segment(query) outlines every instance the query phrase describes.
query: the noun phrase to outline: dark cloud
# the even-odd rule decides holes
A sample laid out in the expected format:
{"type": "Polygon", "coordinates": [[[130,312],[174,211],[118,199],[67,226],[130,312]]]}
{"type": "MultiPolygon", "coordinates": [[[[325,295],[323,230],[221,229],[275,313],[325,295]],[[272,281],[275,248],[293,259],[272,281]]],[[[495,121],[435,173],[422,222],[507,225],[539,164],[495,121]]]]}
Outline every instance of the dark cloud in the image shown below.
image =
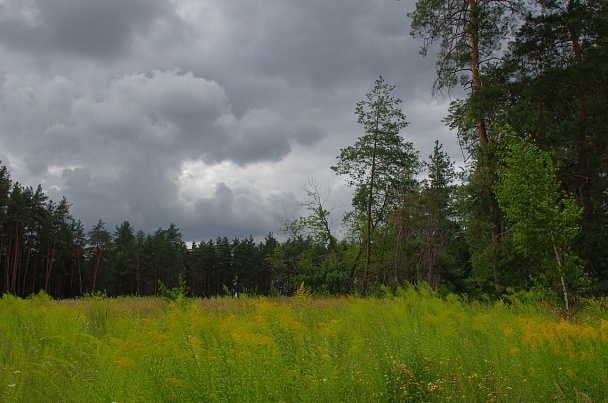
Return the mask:
{"type": "Polygon", "coordinates": [[[324,137],[324,133],[317,127],[311,124],[302,124],[288,120],[279,113],[266,108],[256,109],[249,110],[238,120],[232,116],[222,121],[221,126],[226,133],[230,133],[229,142],[224,149],[224,153],[219,153],[206,159],[207,161],[222,160],[231,160],[239,165],[244,165],[261,161],[268,161],[275,162],[279,161],[291,152],[293,142],[309,146],[313,145],[324,137]]]}
{"type": "MultiPolygon", "coordinates": [[[[7,121],[14,120],[14,125],[30,133],[32,137],[24,140],[28,145],[24,160],[32,173],[37,175],[53,164],[75,165],[99,161],[115,163],[119,166],[147,154],[154,160],[161,158],[177,162],[184,158],[200,158],[209,162],[233,161],[240,166],[260,161],[278,161],[290,153],[292,141],[311,146],[322,137],[320,129],[311,124],[304,126],[268,109],[252,109],[239,119],[232,113],[229,101],[224,91],[218,83],[196,77],[191,73],[172,71],[154,71],[148,74],[131,74],[112,80],[107,87],[76,97],[70,95],[54,98],[53,94],[67,92],[52,86],[36,86],[20,108],[33,118],[31,123],[22,122],[22,117],[5,116],[7,121]],[[55,99],[64,104],[63,108],[56,107],[55,99]],[[50,114],[48,109],[57,110],[50,114]]],[[[4,103],[10,108],[20,101],[8,96],[4,103]]]]}
{"type": "Polygon", "coordinates": [[[88,57],[100,60],[111,59],[126,54],[139,36],[149,34],[156,24],[162,22],[174,24],[178,30],[179,19],[175,15],[170,3],[162,0],[10,0],[2,3],[0,22],[0,43],[20,52],[37,52],[47,55],[51,55],[56,52],[63,54],[88,57]]]}
{"type": "Polygon", "coordinates": [[[9,0],[0,3],[0,144],[3,162],[8,164],[14,178],[27,185],[41,183],[54,200],[67,196],[73,214],[90,227],[101,217],[111,229],[127,219],[135,228],[150,232],[175,222],[187,241],[225,236],[262,236],[279,228],[281,219],[295,211],[302,181],[311,172],[338,197],[343,210],[350,205],[349,192],[329,169],[340,149],[353,143],[362,134],[354,113],[356,103],[364,98],[380,74],[397,87],[396,95],[404,99],[403,108],[412,124],[402,134],[426,155],[436,137],[444,137],[445,150],[457,150],[455,140],[440,123],[446,104],[430,102],[429,93],[434,78],[433,61],[418,56],[419,43],[409,38],[406,13],[413,8],[414,1],[358,0],[311,1],[257,0],[228,1],[216,0],[9,0]]]}
{"type": "MultiPolygon", "coordinates": [[[[88,92],[75,89],[65,80],[58,80],[58,84],[33,86],[31,94],[27,98],[27,112],[34,118],[28,127],[19,116],[14,123],[33,136],[25,141],[23,162],[33,176],[45,177],[57,170],[52,196],[66,195],[72,204],[72,213],[78,217],[95,215],[93,221],[103,214],[126,219],[153,232],[164,220],[188,222],[176,178],[184,160],[201,160],[211,164],[229,161],[242,167],[264,161],[279,162],[292,151],[292,143],[312,147],[324,136],[316,125],[290,121],[280,113],[265,109],[252,109],[239,118],[232,113],[229,100],[218,83],[173,70],[157,71],[138,73],[115,78],[104,87],[88,92]],[[51,114],[45,113],[59,93],[60,106],[51,114]]],[[[221,196],[229,196],[229,188],[218,185],[213,204],[206,206],[212,218],[232,216],[206,225],[201,217],[201,228],[217,228],[222,222],[234,229],[246,222],[243,231],[257,234],[266,225],[265,232],[277,225],[271,213],[264,206],[264,197],[250,189],[245,194],[242,186],[235,205],[221,196]],[[246,219],[246,212],[254,214],[256,219],[246,219]]],[[[11,103],[15,99],[8,97],[4,102],[11,103]]],[[[3,116],[6,121],[11,122],[11,116],[3,116]]],[[[28,79],[16,80],[23,85],[28,79]]],[[[200,206],[195,209],[204,216],[200,206]]]]}
{"type": "Polygon", "coordinates": [[[61,176],[64,180],[67,187],[75,189],[80,189],[88,186],[91,181],[92,177],[92,173],[90,169],[86,168],[76,168],[72,169],[66,168],[62,170],[61,176]]]}

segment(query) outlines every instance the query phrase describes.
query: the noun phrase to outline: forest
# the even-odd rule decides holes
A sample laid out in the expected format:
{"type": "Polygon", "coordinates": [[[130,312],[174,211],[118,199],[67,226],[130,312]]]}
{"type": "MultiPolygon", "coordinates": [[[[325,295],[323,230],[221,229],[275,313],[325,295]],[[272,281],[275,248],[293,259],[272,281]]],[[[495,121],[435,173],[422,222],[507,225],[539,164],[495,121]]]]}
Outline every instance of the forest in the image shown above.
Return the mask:
{"type": "Polygon", "coordinates": [[[579,296],[606,296],[608,290],[608,8],[604,0],[538,0],[528,4],[512,1],[419,0],[411,15],[411,36],[423,39],[422,56],[432,52],[436,58],[437,78],[432,88],[437,95],[449,95],[452,101],[445,122],[459,139],[466,165],[458,169],[437,141],[431,156],[421,156],[403,134],[408,124],[399,99],[392,96],[393,87],[380,77],[353,110],[362,130],[356,142],[337,151],[336,164],[330,168],[353,189],[352,209],[343,217],[333,217],[331,204],[319,185],[309,181],[303,206],[306,214],[284,222],[284,241],[269,233],[264,240],[219,238],[186,244],[174,223],[149,235],[132,227],[127,218],[116,228],[106,228],[103,218],[90,229],[70,214],[69,200],[51,201],[39,184],[36,188],[13,181],[7,167],[0,168],[0,289],[3,294],[26,296],[43,290],[55,298],[65,299],[94,294],[147,296],[175,290],[197,297],[233,295],[292,295],[303,284],[314,293],[372,295],[406,284],[424,282],[437,292],[451,292],[475,298],[496,298],[508,292],[533,289],[564,307],[566,313],[579,296]],[[332,231],[331,222],[342,220],[346,236],[339,238],[332,231]]]}

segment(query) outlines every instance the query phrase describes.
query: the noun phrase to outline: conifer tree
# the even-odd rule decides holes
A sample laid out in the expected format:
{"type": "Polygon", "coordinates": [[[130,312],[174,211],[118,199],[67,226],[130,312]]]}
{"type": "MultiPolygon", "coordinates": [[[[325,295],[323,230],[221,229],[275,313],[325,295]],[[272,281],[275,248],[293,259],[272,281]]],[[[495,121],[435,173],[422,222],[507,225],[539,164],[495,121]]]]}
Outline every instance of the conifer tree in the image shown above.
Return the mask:
{"type": "Polygon", "coordinates": [[[365,263],[361,280],[361,293],[365,295],[368,287],[372,249],[372,237],[380,226],[389,222],[388,218],[391,211],[395,209],[399,202],[399,192],[411,185],[414,176],[418,169],[417,155],[410,142],[405,142],[399,132],[409,124],[399,106],[402,101],[391,94],[394,88],[379,77],[375,82],[374,88],[366,96],[367,100],[357,103],[356,110],[359,124],[363,125],[364,133],[354,144],[341,150],[337,165],[330,167],[339,175],[345,176],[347,184],[355,188],[353,201],[355,224],[361,226],[362,245],[365,251],[365,263]]]}

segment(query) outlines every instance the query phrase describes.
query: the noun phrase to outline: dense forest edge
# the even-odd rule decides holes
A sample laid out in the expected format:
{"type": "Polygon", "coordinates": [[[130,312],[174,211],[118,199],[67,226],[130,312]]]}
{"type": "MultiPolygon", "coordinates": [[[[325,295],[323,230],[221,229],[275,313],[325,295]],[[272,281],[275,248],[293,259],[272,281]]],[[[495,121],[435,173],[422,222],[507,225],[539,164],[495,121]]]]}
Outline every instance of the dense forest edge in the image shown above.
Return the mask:
{"type": "Polygon", "coordinates": [[[102,219],[89,230],[70,211],[69,201],[51,201],[40,185],[36,188],[13,181],[6,166],[0,168],[0,293],[24,297],[41,291],[61,300],[93,294],[151,296],[176,289],[188,296],[293,295],[304,283],[308,291],[323,295],[341,294],[378,295],[408,284],[424,283],[440,294],[455,293],[473,299],[496,299],[507,293],[532,290],[563,309],[566,319],[579,298],[608,294],[608,8],[604,0],[519,2],[473,1],[466,8],[458,1],[420,0],[411,14],[413,37],[424,38],[423,54],[437,44],[437,78],[433,91],[453,94],[446,124],[456,132],[466,160],[459,170],[437,141],[429,158],[421,159],[413,144],[403,139],[409,125],[391,86],[380,76],[364,99],[355,106],[355,114],[363,130],[355,143],[340,150],[332,170],[353,190],[352,209],[343,217],[334,217],[328,195],[312,179],[306,184],[305,214],[285,221],[281,241],[270,232],[264,240],[220,238],[186,244],[174,223],[149,235],[132,227],[128,220],[109,230],[102,219]],[[342,219],[346,236],[337,238],[330,223],[342,219]]]}

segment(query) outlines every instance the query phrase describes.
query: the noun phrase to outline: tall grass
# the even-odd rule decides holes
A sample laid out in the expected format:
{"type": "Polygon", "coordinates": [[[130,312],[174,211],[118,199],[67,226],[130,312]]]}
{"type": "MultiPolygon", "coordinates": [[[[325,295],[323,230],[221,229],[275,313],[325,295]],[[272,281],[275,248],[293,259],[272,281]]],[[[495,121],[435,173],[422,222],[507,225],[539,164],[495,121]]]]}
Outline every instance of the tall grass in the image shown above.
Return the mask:
{"type": "Polygon", "coordinates": [[[184,300],[173,304],[150,298],[95,298],[54,302],[42,295],[25,300],[5,295],[0,303],[0,402],[315,402],[464,401],[469,402],[604,401],[608,395],[608,320],[603,301],[592,301],[575,319],[579,322],[567,323],[543,306],[513,296],[509,301],[491,304],[469,303],[456,296],[438,298],[427,289],[408,288],[386,298],[317,298],[184,300]]]}

